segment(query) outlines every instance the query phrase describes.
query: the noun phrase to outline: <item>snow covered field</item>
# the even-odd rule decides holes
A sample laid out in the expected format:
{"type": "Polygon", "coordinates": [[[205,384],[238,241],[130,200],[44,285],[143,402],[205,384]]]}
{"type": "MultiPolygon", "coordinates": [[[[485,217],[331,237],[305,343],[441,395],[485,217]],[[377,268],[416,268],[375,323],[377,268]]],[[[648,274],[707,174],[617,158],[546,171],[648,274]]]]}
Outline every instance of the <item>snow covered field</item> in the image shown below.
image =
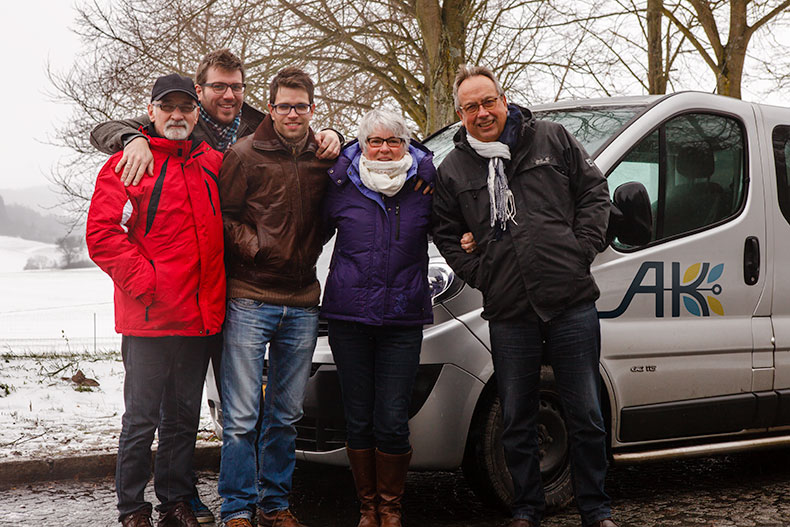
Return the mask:
{"type": "Polygon", "coordinates": [[[0,273],[12,271],[22,271],[29,258],[36,256],[40,256],[52,259],[57,261],[59,258],[55,245],[13,237],[0,236],[0,273]]]}
{"type": "MultiPolygon", "coordinates": [[[[0,236],[0,431],[0,460],[27,458],[44,458],[97,451],[110,452],[116,450],[123,406],[122,392],[123,368],[120,356],[120,337],[114,331],[112,281],[99,269],[22,271],[31,254],[55,254],[54,246],[0,236]],[[74,383],[71,379],[78,371],[98,382],[98,386],[74,383]]],[[[206,439],[212,437],[207,403],[203,404],[200,436],[206,439]]]]}

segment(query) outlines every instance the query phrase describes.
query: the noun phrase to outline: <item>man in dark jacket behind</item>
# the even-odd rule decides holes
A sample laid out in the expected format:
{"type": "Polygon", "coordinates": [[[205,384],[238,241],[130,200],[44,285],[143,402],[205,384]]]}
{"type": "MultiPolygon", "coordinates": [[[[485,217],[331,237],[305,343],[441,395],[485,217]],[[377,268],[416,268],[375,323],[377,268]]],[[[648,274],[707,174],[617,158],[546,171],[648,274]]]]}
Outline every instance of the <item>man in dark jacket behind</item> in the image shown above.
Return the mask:
{"type": "Polygon", "coordinates": [[[115,285],[115,329],[123,335],[122,350],[124,369],[124,412],[117,459],[116,482],[119,515],[124,527],[151,527],[151,504],[144,500],[144,491],[151,473],[151,447],[156,429],[159,435],[154,477],[161,527],[197,527],[197,520],[188,503],[193,497],[192,460],[199,421],[202,390],[210,352],[223,323],[225,308],[225,275],[223,261],[223,231],[216,178],[223,155],[190,136],[198,119],[198,99],[192,80],[172,73],[155,81],[148,110],[152,124],[142,132],[150,143],[157,178],[146,178],[139,186],[125,187],[114,172],[122,154],[114,154],[100,171],[88,214],[86,238],[91,258],[111,277],[115,285]]]}
{"type": "Polygon", "coordinates": [[[502,440],[515,491],[510,527],[538,527],[545,508],[537,436],[537,422],[541,361],[544,356],[553,367],[569,430],[575,496],[584,526],[616,527],[611,519],[610,501],[603,487],[607,468],[606,433],[601,411],[599,370],[600,330],[594,302],[600,294],[589,269],[596,254],[604,248],[610,201],[606,181],[580,144],[561,125],[535,120],[529,110],[508,104],[502,88],[489,68],[461,66],[454,84],[455,108],[464,125],[454,137],[455,147],[439,167],[434,204],[434,242],[459,277],[484,293],[483,317],[489,321],[492,354],[499,395],[502,403],[504,426],[502,440]]]}
{"type": "Polygon", "coordinates": [[[296,68],[284,68],[271,80],[268,114],[253,134],[239,140],[225,155],[219,177],[221,203],[227,252],[228,296],[221,374],[223,415],[224,421],[219,491],[222,497],[221,518],[227,527],[251,527],[255,513],[258,527],[299,527],[289,508],[289,498],[295,461],[296,422],[304,415],[302,405],[318,331],[318,306],[320,291],[315,265],[322,248],[321,204],[332,162],[317,159],[317,140],[309,125],[315,109],[313,83],[307,74],[296,68]],[[263,407],[260,402],[266,347],[269,365],[263,407]],[[259,447],[255,428],[260,412],[263,416],[259,447]]]}

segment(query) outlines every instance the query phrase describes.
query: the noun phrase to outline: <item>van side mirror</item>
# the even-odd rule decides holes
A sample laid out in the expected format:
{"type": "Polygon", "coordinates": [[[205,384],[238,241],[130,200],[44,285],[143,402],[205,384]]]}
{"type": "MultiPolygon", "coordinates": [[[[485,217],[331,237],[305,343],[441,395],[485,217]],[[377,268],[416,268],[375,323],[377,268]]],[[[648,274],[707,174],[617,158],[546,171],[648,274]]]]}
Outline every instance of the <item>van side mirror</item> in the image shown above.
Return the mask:
{"type": "Polygon", "coordinates": [[[632,246],[641,246],[650,242],[652,235],[652,212],[649,195],[643,184],[638,182],[626,182],[617,187],[614,193],[607,232],[607,243],[611,243],[616,237],[621,244],[632,246]]]}

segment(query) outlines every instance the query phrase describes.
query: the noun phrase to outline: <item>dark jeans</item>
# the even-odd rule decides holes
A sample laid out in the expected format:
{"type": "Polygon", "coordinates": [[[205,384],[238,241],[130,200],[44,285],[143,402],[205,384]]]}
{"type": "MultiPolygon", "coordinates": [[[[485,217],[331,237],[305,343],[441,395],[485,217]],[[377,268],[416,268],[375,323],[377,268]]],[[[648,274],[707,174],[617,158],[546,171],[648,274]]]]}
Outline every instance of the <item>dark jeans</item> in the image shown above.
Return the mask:
{"type": "Polygon", "coordinates": [[[538,525],[546,508],[541,480],[537,428],[540,370],[542,355],[552,365],[569,433],[572,479],[576,501],[584,526],[610,516],[610,500],[603,487],[607,470],[606,447],[606,433],[600,406],[600,379],[599,374],[600,328],[594,304],[584,304],[570,309],[548,322],[525,320],[491,321],[489,325],[494,365],[503,412],[504,430],[502,438],[507,465],[513,479],[515,495],[511,508],[514,518],[526,519],[538,525]]]}
{"type": "Polygon", "coordinates": [[[144,500],[144,490],[151,474],[151,447],[157,427],[159,439],[155,462],[154,479],[155,493],[161,504],[158,509],[165,512],[177,502],[190,500],[193,492],[192,461],[199,422],[201,399],[210,350],[210,339],[201,337],[138,337],[124,336],[122,340],[122,354],[125,371],[124,390],[125,411],[123,415],[116,469],[116,489],[120,516],[152,506],[144,500]]]}
{"type": "Polygon", "coordinates": [[[328,328],[330,345],[340,380],[347,430],[347,445],[353,449],[377,448],[386,454],[402,454],[410,451],[408,420],[408,414],[414,382],[418,368],[422,337],[422,326],[375,326],[339,320],[330,320],[328,328]]]}

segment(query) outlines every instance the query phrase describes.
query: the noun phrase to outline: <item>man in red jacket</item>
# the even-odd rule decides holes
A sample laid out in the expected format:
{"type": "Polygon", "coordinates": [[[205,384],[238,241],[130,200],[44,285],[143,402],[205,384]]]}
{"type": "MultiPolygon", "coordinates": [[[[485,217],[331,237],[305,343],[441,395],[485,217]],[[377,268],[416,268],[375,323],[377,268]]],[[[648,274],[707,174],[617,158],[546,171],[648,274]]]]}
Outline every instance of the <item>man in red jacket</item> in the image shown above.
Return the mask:
{"type": "Polygon", "coordinates": [[[199,421],[202,388],[213,338],[220,332],[225,313],[225,278],[223,260],[223,230],[217,181],[222,155],[204,143],[189,140],[198,119],[198,99],[192,79],[173,74],[156,79],[148,109],[151,125],[145,130],[154,159],[154,177],[145,179],[137,186],[125,187],[114,171],[122,153],[114,154],[99,173],[88,216],[87,239],[90,256],[115,282],[115,330],[122,334],[122,353],[125,371],[123,416],[116,470],[116,485],[119,515],[124,527],[151,527],[152,506],[144,500],[144,489],[150,477],[150,450],[157,427],[159,435],[154,477],[161,527],[199,526],[187,502],[193,496],[192,460],[199,421]]]}

